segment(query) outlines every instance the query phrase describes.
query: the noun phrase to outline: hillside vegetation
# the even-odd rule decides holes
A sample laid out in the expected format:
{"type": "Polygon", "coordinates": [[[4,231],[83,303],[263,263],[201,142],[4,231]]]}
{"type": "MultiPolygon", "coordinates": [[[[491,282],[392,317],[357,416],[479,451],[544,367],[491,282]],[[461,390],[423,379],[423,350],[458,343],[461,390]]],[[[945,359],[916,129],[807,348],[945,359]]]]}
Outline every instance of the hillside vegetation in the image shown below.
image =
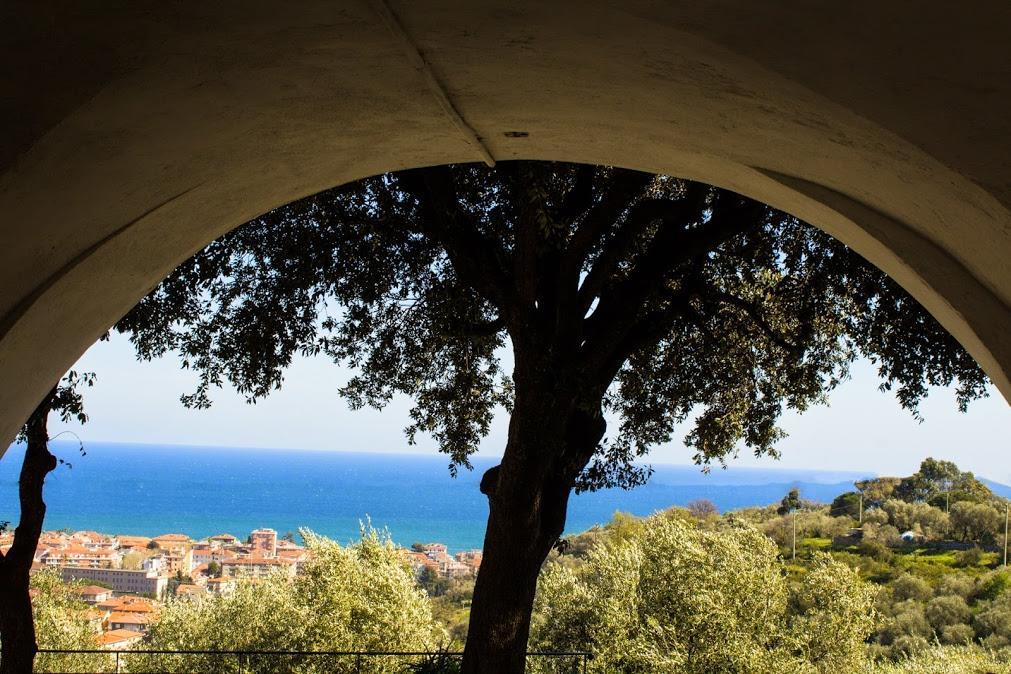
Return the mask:
{"type": "MultiPolygon", "coordinates": [[[[1011,575],[1003,565],[1006,504],[971,474],[950,463],[927,459],[913,476],[865,480],[827,505],[808,502],[794,489],[777,504],[720,514],[711,503],[702,501],[639,518],[617,512],[609,523],[559,541],[540,574],[529,649],[593,652],[592,674],[701,674],[710,672],[904,674],[1011,673],[1011,575]]],[[[232,597],[179,598],[166,605],[144,646],[164,649],[419,650],[459,649],[466,637],[473,580],[415,576],[387,536],[366,528],[359,543],[346,547],[303,531],[314,558],[294,581],[280,577],[242,584],[232,597]]],[[[34,576],[35,610],[43,646],[94,647],[87,611],[51,571],[34,576]]],[[[355,671],[351,660],[297,658],[233,663],[240,671],[355,671]]],[[[223,666],[195,656],[128,657],[128,668],[186,671],[223,666]]],[[[456,672],[452,659],[437,657],[428,662],[369,661],[370,672],[456,672]]],[[[37,661],[40,670],[97,669],[113,665],[105,657],[46,655],[37,661]]],[[[540,674],[559,671],[545,660],[531,660],[528,670],[540,674]]]]}

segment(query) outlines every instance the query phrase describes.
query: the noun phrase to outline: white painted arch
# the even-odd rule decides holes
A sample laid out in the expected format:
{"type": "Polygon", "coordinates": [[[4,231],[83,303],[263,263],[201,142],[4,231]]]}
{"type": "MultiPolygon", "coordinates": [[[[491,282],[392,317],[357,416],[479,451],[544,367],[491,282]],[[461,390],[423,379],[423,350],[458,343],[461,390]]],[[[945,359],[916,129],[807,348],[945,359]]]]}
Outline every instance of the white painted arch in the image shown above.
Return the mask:
{"type": "Polygon", "coordinates": [[[550,159],[616,165],[678,175],[737,190],[815,223],[862,253],[911,291],[977,358],[1006,398],[1011,399],[1011,100],[1011,4],[986,0],[967,10],[936,0],[917,3],[754,3],[746,0],[597,3],[513,1],[357,1],[168,3],[112,0],[58,8],[8,2],[0,11],[3,97],[0,101],[0,233],[0,435],[11,436],[46,390],[89,345],[176,265],[212,239],[271,208],[326,188],[383,171],[484,158],[550,159]],[[382,15],[389,7],[404,30],[393,30],[382,15]]]}

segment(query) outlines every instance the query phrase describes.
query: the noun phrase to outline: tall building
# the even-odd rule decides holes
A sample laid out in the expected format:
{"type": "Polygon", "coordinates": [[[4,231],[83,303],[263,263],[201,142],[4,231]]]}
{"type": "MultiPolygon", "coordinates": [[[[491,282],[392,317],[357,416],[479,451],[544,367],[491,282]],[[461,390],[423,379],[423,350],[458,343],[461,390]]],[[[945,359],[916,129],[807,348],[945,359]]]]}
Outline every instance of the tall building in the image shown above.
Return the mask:
{"type": "Polygon", "coordinates": [[[277,552],[277,533],[274,529],[263,528],[252,531],[250,538],[252,554],[270,558],[275,557],[277,552]]]}

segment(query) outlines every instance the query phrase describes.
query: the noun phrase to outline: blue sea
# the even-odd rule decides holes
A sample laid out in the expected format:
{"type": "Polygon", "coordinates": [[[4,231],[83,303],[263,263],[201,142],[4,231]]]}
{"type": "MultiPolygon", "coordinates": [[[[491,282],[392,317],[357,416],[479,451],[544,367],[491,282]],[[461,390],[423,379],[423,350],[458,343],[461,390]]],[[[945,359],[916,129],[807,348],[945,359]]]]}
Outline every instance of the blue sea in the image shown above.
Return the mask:
{"type": "MultiPolygon", "coordinates": [[[[46,529],[68,528],[137,535],[184,533],[195,538],[227,532],[244,538],[254,528],[269,527],[283,533],[305,527],[345,543],[357,537],[360,523],[369,518],[375,528],[386,528],[397,543],[405,545],[418,541],[443,541],[454,551],[482,547],[488,502],[478,490],[481,473],[496,461],[477,459],[474,472],[461,469],[458,478],[451,478],[444,455],[393,454],[125,444],[88,442],[82,458],[76,444],[55,443],[52,451],[72,464],[59,466],[45,483],[46,529]]],[[[701,498],[712,500],[721,511],[776,502],[795,485],[806,499],[826,502],[852,487],[852,481],[871,474],[734,467],[703,474],[697,466],[657,465],[649,484],[631,491],[609,490],[576,496],[570,502],[567,532],[576,533],[609,520],[616,510],[643,515],[701,498]]],[[[24,449],[16,444],[0,460],[0,521],[17,521],[17,480],[24,449]]]]}

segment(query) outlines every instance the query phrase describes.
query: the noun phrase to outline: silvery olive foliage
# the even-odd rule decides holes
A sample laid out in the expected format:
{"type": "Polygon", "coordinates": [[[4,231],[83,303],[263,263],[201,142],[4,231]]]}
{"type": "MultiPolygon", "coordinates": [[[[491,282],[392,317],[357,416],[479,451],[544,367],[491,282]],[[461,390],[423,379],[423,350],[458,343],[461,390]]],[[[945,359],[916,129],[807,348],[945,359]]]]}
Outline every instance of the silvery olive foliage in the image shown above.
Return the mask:
{"type": "Polygon", "coordinates": [[[574,568],[556,562],[548,565],[541,576],[532,626],[531,645],[544,649],[589,648],[595,655],[590,671],[603,674],[746,672],[765,674],[776,672],[850,672],[864,663],[865,641],[873,629],[873,591],[847,567],[824,556],[817,558],[799,585],[791,588],[774,544],[751,526],[737,521],[714,528],[663,513],[646,520],[628,536],[596,544],[589,552],[584,564],[574,568]]]}
{"type": "MultiPolygon", "coordinates": [[[[31,574],[32,607],[37,641],[39,648],[69,650],[93,650],[98,648],[98,626],[89,614],[90,607],[82,601],[75,588],[82,583],[67,584],[63,582],[58,571],[54,569],[43,569],[31,574]]],[[[62,672],[77,671],[104,672],[114,671],[114,661],[110,656],[82,653],[41,653],[35,657],[34,670],[38,672],[62,672]]]]}
{"type": "MultiPolygon", "coordinates": [[[[280,573],[262,580],[239,580],[235,593],[225,597],[182,598],[169,602],[152,628],[146,646],[166,650],[367,651],[431,651],[447,638],[433,620],[427,596],[416,584],[413,573],[387,535],[365,527],[359,541],[347,547],[308,531],[302,532],[311,556],[300,575],[292,579],[280,573]]],[[[353,656],[301,656],[257,658],[251,656],[244,664],[244,672],[353,672],[358,664],[353,656]]],[[[142,671],[221,671],[234,663],[216,656],[165,655],[161,656],[135,656],[135,665],[142,671]]],[[[403,673],[405,663],[395,658],[366,660],[362,671],[371,674],[403,673]]]]}
{"type": "Polygon", "coordinates": [[[1000,657],[993,651],[975,646],[948,646],[932,645],[916,655],[903,658],[897,661],[868,662],[864,668],[853,670],[859,674],[964,674],[968,672],[977,672],[991,674],[1011,674],[1011,665],[1006,658],[1000,657]]]}
{"type": "Polygon", "coordinates": [[[175,352],[198,377],[196,390],[182,398],[187,405],[206,407],[215,388],[231,384],[252,403],[282,386],[285,370],[297,354],[325,355],[357,372],[338,389],[352,407],[382,407],[400,393],[414,400],[408,435],[431,434],[455,466],[467,466],[497,408],[510,409],[514,385],[501,359],[508,347],[517,359],[550,361],[553,381],[578,382],[591,409],[601,406],[619,421],[587,460],[580,448],[578,489],[639,485],[649,474],[637,461],[688,422],[687,443],[698,463],[721,462],[743,446],[758,454],[773,454],[782,434],[776,422],[785,409],[805,410],[846,377],[848,366],[860,354],[876,361],[883,386],[914,412],[931,385],[957,385],[959,405],[985,393],[987,378],[957,342],[903,289],[838,241],[785,213],[729,191],[674,178],[607,167],[516,161],[494,167],[456,164],[375,176],[288,204],[239,227],[184,262],[115,327],[130,336],[143,359],[175,352]]]}

